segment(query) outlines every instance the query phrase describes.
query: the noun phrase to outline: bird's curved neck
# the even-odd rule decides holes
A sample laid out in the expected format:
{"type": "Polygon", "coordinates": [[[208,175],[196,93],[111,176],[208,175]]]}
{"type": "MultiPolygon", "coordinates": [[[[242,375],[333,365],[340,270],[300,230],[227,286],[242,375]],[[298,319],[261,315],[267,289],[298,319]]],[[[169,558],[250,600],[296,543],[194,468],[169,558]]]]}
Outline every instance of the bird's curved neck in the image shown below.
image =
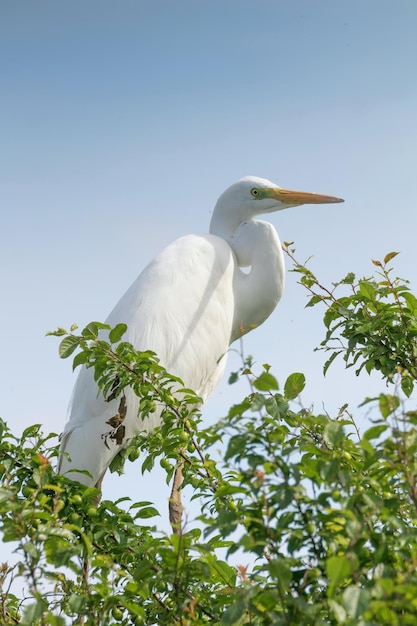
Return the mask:
{"type": "Polygon", "coordinates": [[[240,337],[263,323],[273,311],[281,297],[285,282],[285,264],[281,244],[277,233],[273,226],[267,222],[252,220],[241,225],[236,234],[229,242],[235,254],[237,261],[234,278],[234,292],[235,302],[232,341],[240,337]],[[244,273],[240,266],[250,265],[250,272],[244,273]]]}
{"type": "Polygon", "coordinates": [[[209,232],[220,237],[227,240],[232,237],[242,222],[252,219],[255,215],[245,207],[240,208],[230,212],[225,211],[220,201],[218,201],[214,209],[210,224],[209,232]]]}
{"type": "Polygon", "coordinates": [[[210,225],[210,233],[222,238],[230,245],[236,259],[233,290],[234,294],[234,317],[231,341],[235,340],[264,322],[275,308],[283,292],[285,279],[284,275],[285,271],[283,254],[281,244],[275,228],[268,222],[253,219],[256,214],[250,205],[234,206],[232,211],[230,206],[224,206],[221,196],[215,207],[210,225]],[[242,271],[241,267],[250,267],[249,273],[242,271]]]}

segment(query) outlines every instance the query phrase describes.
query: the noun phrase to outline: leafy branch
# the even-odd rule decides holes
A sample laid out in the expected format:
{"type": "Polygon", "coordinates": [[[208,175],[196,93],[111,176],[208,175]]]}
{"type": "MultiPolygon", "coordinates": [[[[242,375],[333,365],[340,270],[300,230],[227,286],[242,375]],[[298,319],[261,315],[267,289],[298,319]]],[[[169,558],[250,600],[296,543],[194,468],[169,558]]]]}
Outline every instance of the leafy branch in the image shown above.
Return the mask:
{"type": "Polygon", "coordinates": [[[374,370],[379,371],[387,382],[394,382],[399,375],[403,392],[410,397],[417,379],[417,298],[411,293],[408,281],[398,277],[392,278],[392,268],[388,265],[399,254],[395,252],[388,253],[382,261],[371,261],[378,269],[375,276],[357,280],[353,273],[349,273],[330,288],[324,287],[310,269],[296,260],[291,244],[285,243],[284,250],[293,262],[293,271],[301,275],[299,282],[310,293],[307,308],[322,303],[327,307],[323,319],[326,330],[326,335],[319,348],[332,353],[324,365],[324,374],[337,356],[342,355],[347,367],[357,366],[356,373],[359,374],[363,368],[369,373],[374,370]]]}
{"type": "Polygon", "coordinates": [[[74,327],[53,333],[61,338],[60,354],[65,358],[74,355],[74,365],[92,368],[101,394],[118,404],[118,417],[111,426],[116,434],[125,419],[124,398],[131,388],[138,396],[140,413],[151,416],[156,407],[161,408],[162,422],[152,433],[137,435],[116,457],[112,469],[122,471],[125,460],[142,459],[142,473],[150,470],[158,459],[170,478],[177,464],[184,461],[185,486],[197,503],[197,520],[189,519],[182,535],[161,533],[156,526],[160,512],[153,502],[134,501],[122,496],[116,503],[105,499],[97,504],[97,490],[56,474],[54,467],[58,452],[55,435],[43,435],[38,425],[30,426],[19,438],[0,420],[0,530],[4,542],[14,544],[17,563],[0,565],[0,622],[6,626],[66,626],[71,623],[89,626],[143,626],[151,624],[186,626],[206,624],[266,626],[296,624],[301,626],[414,625],[417,588],[417,415],[412,395],[416,373],[414,299],[406,281],[392,277],[391,263],[394,253],[375,263],[376,277],[357,280],[352,274],[326,288],[304,265],[298,264],[287,246],[302,285],[309,293],[308,306],[324,303],[326,336],[320,347],[330,352],[326,370],[338,354],[360,372],[377,370],[392,387],[376,399],[377,418],[361,434],[344,398],[334,416],[304,408],[297,399],[305,384],[304,374],[296,372],[280,383],[267,364],[258,370],[248,357],[229,382],[243,376],[249,380],[249,393],[206,429],[199,413],[200,399],[162,368],[154,353],[137,351],[122,339],[126,328],[92,323],[80,332],[74,327]]]}

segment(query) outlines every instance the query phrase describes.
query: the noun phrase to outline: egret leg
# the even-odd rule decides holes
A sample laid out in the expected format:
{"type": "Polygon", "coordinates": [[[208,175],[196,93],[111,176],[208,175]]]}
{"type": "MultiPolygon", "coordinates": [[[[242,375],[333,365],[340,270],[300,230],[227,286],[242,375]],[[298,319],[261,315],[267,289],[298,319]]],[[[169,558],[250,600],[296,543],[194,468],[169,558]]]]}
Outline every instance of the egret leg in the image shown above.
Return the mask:
{"type": "Polygon", "coordinates": [[[102,492],[101,487],[104,476],[106,472],[106,469],[101,475],[99,479],[95,485],[95,488],[99,489],[99,494],[94,498],[92,502],[94,506],[98,506],[101,500],[102,496],[102,492]]]}
{"type": "Polygon", "coordinates": [[[182,534],[182,528],[181,524],[182,520],[183,508],[181,498],[181,488],[183,480],[183,469],[184,463],[180,462],[175,471],[174,474],[173,484],[171,494],[169,500],[169,518],[174,534],[182,534]]]}

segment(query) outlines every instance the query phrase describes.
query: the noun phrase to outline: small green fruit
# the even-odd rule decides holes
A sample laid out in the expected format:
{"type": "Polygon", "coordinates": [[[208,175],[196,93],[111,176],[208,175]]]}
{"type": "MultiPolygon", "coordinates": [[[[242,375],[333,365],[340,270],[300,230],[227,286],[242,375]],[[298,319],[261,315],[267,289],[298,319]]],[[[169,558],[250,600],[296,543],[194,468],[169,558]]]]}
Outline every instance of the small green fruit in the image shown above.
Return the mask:
{"type": "Polygon", "coordinates": [[[55,504],[55,513],[58,514],[65,506],[65,501],[62,499],[58,499],[55,504]]]}
{"type": "Polygon", "coordinates": [[[160,466],[167,471],[171,471],[173,468],[172,464],[170,463],[168,459],[164,457],[160,461],[160,466]]]}
{"type": "Polygon", "coordinates": [[[186,444],[189,440],[189,435],[184,429],[178,436],[178,440],[182,443],[186,444]]]}
{"type": "Polygon", "coordinates": [[[128,457],[129,461],[133,462],[134,461],[138,459],[140,454],[138,449],[133,449],[129,452],[128,457]]]}
{"type": "Polygon", "coordinates": [[[98,513],[97,507],[93,506],[91,506],[87,509],[87,513],[89,517],[95,517],[99,514],[98,513]]]}

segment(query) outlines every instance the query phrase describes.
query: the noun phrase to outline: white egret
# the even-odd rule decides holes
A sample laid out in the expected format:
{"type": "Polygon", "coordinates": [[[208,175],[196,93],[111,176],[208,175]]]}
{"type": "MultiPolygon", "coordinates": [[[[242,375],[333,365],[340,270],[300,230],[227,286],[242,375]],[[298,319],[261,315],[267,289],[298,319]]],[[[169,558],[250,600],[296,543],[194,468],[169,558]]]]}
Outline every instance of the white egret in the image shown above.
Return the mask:
{"type": "MultiPolygon", "coordinates": [[[[229,344],[265,321],[276,307],[284,288],[284,258],[279,238],[275,229],[270,223],[252,218],[298,205],[343,202],[340,198],[318,194],[286,190],[267,180],[249,176],[230,186],[218,199],[212,216],[209,234],[185,236],[173,242],[146,267],[112,311],[106,322],[113,326],[123,321],[129,328],[123,339],[133,344],[137,350],[154,350],[166,370],[182,379],[186,387],[193,389],[205,402],[223,375],[229,344]]],[[[160,417],[157,413],[143,421],[138,414],[138,400],[131,391],[126,390],[127,413],[124,422],[125,429],[123,441],[105,437],[109,430],[108,422],[118,411],[119,399],[108,402],[98,394],[92,371],[83,367],[75,384],[70,410],[70,417],[63,432],[61,449],[65,454],[60,457],[58,471],[63,474],[71,470],[87,470],[90,476],[72,471],[68,476],[88,485],[99,485],[109,465],[122,446],[140,430],[152,430],[158,423],[160,417]]]]}

